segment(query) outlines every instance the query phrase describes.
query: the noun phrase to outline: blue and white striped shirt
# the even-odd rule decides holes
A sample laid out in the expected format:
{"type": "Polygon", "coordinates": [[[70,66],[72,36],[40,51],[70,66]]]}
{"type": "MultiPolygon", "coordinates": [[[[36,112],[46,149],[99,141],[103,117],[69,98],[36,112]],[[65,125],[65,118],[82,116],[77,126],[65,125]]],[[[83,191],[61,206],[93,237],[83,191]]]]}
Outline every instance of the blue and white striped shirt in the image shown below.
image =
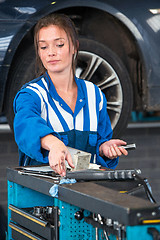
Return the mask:
{"type": "Polygon", "coordinates": [[[14,101],[14,108],[15,114],[14,125],[15,139],[19,148],[20,154],[20,165],[25,165],[29,159],[31,165],[32,160],[43,163],[48,163],[48,151],[42,149],[40,139],[49,134],[53,134],[64,142],[65,145],[88,152],[92,153],[92,162],[94,154],[96,154],[96,163],[109,168],[115,168],[118,163],[118,158],[111,160],[107,158],[103,158],[99,156],[99,147],[101,143],[109,140],[112,136],[112,130],[110,121],[106,109],[106,100],[104,95],[98,87],[92,83],[75,77],[75,79],[78,89],[78,94],[74,113],[62,98],[58,94],[47,72],[44,75],[26,84],[17,94],[14,101]]]}

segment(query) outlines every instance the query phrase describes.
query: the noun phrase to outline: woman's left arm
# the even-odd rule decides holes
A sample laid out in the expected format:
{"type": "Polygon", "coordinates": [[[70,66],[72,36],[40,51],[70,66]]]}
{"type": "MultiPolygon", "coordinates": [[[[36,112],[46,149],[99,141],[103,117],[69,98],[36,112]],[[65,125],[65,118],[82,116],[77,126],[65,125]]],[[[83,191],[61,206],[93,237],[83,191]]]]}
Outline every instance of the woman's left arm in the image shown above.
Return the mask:
{"type": "Polygon", "coordinates": [[[107,102],[104,94],[101,91],[101,100],[99,112],[98,131],[97,130],[98,134],[97,155],[98,161],[101,165],[104,161],[105,163],[105,165],[110,168],[114,168],[117,166],[118,162],[118,157],[122,155],[122,154],[126,155],[129,153],[122,147],[120,146],[126,145],[126,142],[122,140],[118,139],[111,139],[113,133],[110,120],[107,111],[107,102]]]}

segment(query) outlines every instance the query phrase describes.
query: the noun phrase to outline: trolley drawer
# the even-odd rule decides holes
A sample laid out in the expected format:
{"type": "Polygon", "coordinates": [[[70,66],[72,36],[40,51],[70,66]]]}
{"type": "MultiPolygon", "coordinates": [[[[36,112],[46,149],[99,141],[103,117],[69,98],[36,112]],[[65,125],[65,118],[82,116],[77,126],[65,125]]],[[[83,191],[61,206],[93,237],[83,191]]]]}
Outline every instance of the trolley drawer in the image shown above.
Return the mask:
{"type": "Polygon", "coordinates": [[[59,239],[58,238],[58,208],[53,206],[42,207],[38,207],[21,209],[16,207],[12,205],[9,205],[9,209],[11,210],[11,220],[10,224],[13,232],[17,231],[13,227],[13,223],[18,224],[15,226],[19,226],[26,229],[27,230],[31,231],[33,234],[37,234],[38,236],[48,240],[54,239],[55,240],[59,239]],[[48,213],[46,212],[49,211],[48,213]]]}

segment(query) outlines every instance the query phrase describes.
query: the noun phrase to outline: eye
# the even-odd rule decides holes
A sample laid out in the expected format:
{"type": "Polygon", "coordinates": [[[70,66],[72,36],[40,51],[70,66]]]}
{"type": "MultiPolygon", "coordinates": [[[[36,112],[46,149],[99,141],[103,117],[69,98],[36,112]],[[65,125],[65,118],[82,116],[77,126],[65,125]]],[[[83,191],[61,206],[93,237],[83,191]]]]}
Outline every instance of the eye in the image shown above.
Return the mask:
{"type": "Polygon", "coordinates": [[[61,48],[64,46],[64,42],[63,44],[57,44],[58,47],[61,48]]]}
{"type": "Polygon", "coordinates": [[[44,50],[48,47],[44,46],[42,47],[39,48],[43,50],[44,50]]]}

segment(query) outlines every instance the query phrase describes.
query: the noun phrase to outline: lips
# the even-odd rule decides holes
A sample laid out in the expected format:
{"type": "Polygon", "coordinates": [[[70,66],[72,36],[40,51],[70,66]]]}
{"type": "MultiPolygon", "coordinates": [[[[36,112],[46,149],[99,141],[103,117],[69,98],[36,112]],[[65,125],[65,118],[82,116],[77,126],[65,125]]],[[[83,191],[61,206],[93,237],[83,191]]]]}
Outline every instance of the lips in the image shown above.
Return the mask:
{"type": "Polygon", "coordinates": [[[60,62],[60,60],[51,60],[46,63],[52,64],[55,64],[60,62]]]}

